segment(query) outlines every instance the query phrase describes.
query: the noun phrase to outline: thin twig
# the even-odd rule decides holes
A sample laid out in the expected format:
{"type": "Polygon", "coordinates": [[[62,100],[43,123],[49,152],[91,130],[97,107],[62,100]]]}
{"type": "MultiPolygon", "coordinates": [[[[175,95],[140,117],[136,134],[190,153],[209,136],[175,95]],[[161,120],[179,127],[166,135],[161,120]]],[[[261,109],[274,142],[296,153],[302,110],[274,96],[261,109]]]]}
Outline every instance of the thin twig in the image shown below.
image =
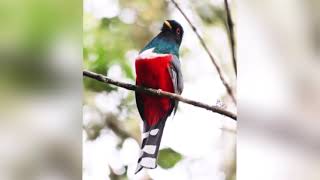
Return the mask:
{"type": "Polygon", "coordinates": [[[222,71],[218,64],[217,64],[215,59],[213,55],[210,51],[203,39],[198,32],[196,28],[192,23],[185,13],[184,13],[180,7],[176,2],[175,0],[171,0],[171,1],[176,7],[184,17],[187,21],[198,38],[201,44],[209,56],[217,71],[221,80],[227,91],[227,92],[230,96],[234,103],[236,103],[236,100],[232,90],[230,86],[227,82],[222,73],[222,71]]]}
{"type": "Polygon", "coordinates": [[[106,83],[110,84],[130,90],[157,96],[164,97],[165,97],[176,100],[195,106],[206,109],[211,111],[231,118],[236,121],[237,119],[237,115],[233,113],[221,108],[217,106],[212,106],[199,102],[193,100],[187,99],[177,94],[172,93],[160,90],[158,90],[150,88],[143,87],[121,82],[113,80],[107,77],[100,74],[99,74],[85,70],[83,72],[83,76],[89,77],[96,80],[106,83]]]}
{"type": "Polygon", "coordinates": [[[228,0],[224,0],[225,7],[227,16],[227,21],[229,33],[231,48],[233,63],[234,68],[236,76],[237,76],[237,67],[236,54],[234,33],[234,29],[233,25],[234,26],[232,18],[229,7],[228,2],[228,0]]]}

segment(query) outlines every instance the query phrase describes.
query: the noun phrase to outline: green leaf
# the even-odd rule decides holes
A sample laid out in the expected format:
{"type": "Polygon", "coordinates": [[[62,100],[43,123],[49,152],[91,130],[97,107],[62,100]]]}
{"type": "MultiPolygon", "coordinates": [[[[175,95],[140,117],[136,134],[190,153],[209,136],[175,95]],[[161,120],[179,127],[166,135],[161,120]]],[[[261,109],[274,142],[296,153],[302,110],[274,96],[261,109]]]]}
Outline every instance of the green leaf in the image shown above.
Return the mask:
{"type": "Polygon", "coordinates": [[[159,166],[165,169],[168,169],[173,167],[178,162],[182,159],[182,155],[175,151],[170,148],[168,148],[160,150],[158,158],[158,162],[159,166]]]}

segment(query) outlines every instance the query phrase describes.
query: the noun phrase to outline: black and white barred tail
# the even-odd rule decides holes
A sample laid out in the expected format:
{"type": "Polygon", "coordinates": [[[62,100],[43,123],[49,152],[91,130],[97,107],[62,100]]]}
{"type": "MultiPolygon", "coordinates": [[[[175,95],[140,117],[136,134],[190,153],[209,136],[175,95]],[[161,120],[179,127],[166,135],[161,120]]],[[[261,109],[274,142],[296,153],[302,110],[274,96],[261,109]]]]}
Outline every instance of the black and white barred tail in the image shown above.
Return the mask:
{"type": "Polygon", "coordinates": [[[151,128],[144,127],[144,131],[142,135],[142,141],[140,157],[139,156],[137,167],[135,173],[136,174],[141,170],[144,168],[151,169],[153,169],[157,167],[157,163],[156,163],[160,145],[161,140],[165,124],[165,120],[161,121],[153,127],[151,128]]]}

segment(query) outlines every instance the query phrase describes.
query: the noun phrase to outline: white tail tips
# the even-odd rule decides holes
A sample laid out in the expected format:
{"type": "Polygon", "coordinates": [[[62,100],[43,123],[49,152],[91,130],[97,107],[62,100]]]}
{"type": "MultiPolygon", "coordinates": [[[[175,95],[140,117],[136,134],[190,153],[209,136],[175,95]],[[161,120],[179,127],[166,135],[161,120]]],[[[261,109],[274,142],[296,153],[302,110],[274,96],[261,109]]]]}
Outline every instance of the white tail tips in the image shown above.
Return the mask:
{"type": "Polygon", "coordinates": [[[149,157],[143,157],[139,163],[138,163],[135,173],[136,174],[143,168],[153,169],[157,167],[156,160],[155,158],[149,157]]]}

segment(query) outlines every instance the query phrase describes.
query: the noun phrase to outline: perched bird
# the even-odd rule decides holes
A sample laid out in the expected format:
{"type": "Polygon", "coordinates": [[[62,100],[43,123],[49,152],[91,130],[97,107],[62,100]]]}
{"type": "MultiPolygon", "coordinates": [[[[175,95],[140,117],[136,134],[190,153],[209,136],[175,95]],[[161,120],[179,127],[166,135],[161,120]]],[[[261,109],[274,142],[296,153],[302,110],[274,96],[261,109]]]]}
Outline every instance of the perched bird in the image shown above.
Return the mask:
{"type": "MultiPolygon", "coordinates": [[[[183,89],[183,81],[179,58],[179,49],[184,33],[182,26],[177,22],[173,20],[165,20],[160,33],[149,42],[140,52],[135,61],[136,77],[136,85],[157,89],[174,93],[181,94],[183,89]]],[[[143,168],[153,169],[157,167],[156,161],[163,132],[166,120],[172,113],[175,114],[178,105],[178,101],[163,97],[153,96],[136,92],[135,94],[137,107],[144,124],[142,138],[141,153],[138,162],[136,173],[137,173],[143,168]]]]}

